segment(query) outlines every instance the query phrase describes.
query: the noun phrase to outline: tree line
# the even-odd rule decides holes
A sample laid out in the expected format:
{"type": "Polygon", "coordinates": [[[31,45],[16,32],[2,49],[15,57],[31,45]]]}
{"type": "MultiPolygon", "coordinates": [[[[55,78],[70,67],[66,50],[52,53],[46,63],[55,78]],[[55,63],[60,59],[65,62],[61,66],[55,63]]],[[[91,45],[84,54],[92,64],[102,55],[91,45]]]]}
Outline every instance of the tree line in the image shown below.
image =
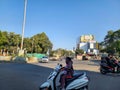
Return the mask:
{"type": "MultiPolygon", "coordinates": [[[[49,39],[47,35],[43,32],[38,34],[37,34],[31,37],[24,38],[23,48],[27,50],[28,53],[42,53],[46,54],[47,52],[52,50],[53,45],[51,41],[49,39]]],[[[17,52],[18,48],[19,50],[21,46],[21,35],[19,34],[17,34],[13,32],[1,31],[0,29],[0,50],[6,50],[11,53],[14,52],[14,53],[17,52]]]]}
{"type": "Polygon", "coordinates": [[[74,51],[64,49],[60,48],[59,48],[55,50],[53,50],[51,51],[50,56],[54,56],[52,57],[57,56],[61,57],[64,56],[69,56],[74,57],[75,54],[74,51]]]}
{"type": "Polygon", "coordinates": [[[115,54],[120,54],[120,28],[119,30],[113,31],[114,30],[109,30],[107,34],[104,39],[104,41],[103,41],[99,44],[100,46],[100,50],[101,52],[105,52],[115,54]]]}
{"type": "MultiPolygon", "coordinates": [[[[61,56],[74,54],[72,52],[64,49],[59,49],[52,51],[53,44],[52,44],[47,35],[43,32],[38,34],[37,34],[31,37],[28,37],[24,38],[23,48],[27,50],[28,53],[42,53],[46,54],[49,51],[51,56],[55,53],[61,54],[59,55],[61,56]]],[[[120,28],[119,30],[113,31],[114,30],[109,30],[103,41],[99,43],[99,48],[100,52],[114,53],[119,54],[120,54],[120,28]]],[[[6,50],[11,53],[16,53],[19,48],[20,50],[21,44],[21,35],[19,34],[17,34],[13,32],[1,31],[0,29],[0,50],[6,50]]],[[[75,54],[83,53],[83,51],[75,49],[75,54]]]]}

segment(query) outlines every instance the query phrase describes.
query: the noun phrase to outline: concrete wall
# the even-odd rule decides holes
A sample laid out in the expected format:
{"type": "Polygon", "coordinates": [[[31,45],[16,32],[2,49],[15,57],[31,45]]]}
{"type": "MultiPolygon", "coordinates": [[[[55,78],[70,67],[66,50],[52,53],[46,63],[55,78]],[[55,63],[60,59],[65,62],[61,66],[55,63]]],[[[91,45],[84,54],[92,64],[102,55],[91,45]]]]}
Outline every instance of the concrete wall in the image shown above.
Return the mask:
{"type": "Polygon", "coordinates": [[[12,56],[0,56],[0,61],[11,61],[12,60],[12,56]]]}

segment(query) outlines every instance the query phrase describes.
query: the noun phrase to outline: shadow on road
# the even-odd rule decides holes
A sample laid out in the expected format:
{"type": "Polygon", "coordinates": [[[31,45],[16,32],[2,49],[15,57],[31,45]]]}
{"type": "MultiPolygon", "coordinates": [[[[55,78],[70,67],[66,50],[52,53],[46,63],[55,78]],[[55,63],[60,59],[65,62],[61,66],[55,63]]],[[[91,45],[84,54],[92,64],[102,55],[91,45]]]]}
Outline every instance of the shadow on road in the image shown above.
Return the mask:
{"type": "MultiPolygon", "coordinates": [[[[38,90],[38,87],[45,81],[46,81],[47,78],[50,73],[53,69],[51,68],[49,68],[41,66],[30,64],[25,64],[27,63],[22,64],[18,63],[0,63],[0,90],[38,90]]],[[[85,70],[76,70],[75,72],[79,73],[84,72],[86,72],[90,79],[89,88],[89,90],[120,90],[120,84],[119,86],[120,81],[120,77],[117,76],[117,77],[112,76],[108,75],[103,75],[98,72],[96,72],[85,70]]]]}
{"type": "Polygon", "coordinates": [[[49,74],[52,70],[51,68],[44,67],[31,64],[23,63],[24,64],[18,63],[0,63],[0,90],[39,90],[38,88],[40,84],[41,84],[45,81],[46,81],[47,78],[49,74]]]}
{"type": "Polygon", "coordinates": [[[97,66],[101,65],[100,64],[100,60],[90,60],[90,64],[89,62],[88,65],[97,66]]]}
{"type": "Polygon", "coordinates": [[[111,74],[108,74],[104,75],[98,72],[83,70],[79,70],[76,72],[86,72],[89,78],[90,78],[89,89],[90,90],[120,90],[120,85],[119,87],[120,80],[120,76],[111,74]]]}

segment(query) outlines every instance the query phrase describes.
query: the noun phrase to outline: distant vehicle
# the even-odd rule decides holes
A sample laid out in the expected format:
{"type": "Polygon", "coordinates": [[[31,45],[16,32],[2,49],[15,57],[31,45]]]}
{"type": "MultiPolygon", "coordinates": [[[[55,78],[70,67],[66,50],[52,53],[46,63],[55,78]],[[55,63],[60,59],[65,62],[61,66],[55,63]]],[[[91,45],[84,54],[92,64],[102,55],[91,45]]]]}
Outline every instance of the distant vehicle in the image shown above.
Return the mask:
{"type": "Polygon", "coordinates": [[[41,62],[48,62],[49,60],[50,59],[46,56],[44,56],[38,60],[41,62]]]}

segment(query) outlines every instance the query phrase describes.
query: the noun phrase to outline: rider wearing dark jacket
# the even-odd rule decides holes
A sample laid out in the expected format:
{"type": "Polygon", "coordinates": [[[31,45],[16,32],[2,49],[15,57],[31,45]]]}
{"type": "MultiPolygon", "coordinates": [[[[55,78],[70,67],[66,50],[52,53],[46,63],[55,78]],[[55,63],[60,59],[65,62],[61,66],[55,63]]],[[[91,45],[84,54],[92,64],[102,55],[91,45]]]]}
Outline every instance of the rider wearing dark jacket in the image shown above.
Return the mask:
{"type": "Polygon", "coordinates": [[[103,60],[100,62],[105,64],[102,66],[106,66],[103,68],[107,69],[111,68],[114,69],[117,65],[118,67],[116,58],[114,58],[112,54],[108,54],[108,57],[107,57],[103,60]]]}

